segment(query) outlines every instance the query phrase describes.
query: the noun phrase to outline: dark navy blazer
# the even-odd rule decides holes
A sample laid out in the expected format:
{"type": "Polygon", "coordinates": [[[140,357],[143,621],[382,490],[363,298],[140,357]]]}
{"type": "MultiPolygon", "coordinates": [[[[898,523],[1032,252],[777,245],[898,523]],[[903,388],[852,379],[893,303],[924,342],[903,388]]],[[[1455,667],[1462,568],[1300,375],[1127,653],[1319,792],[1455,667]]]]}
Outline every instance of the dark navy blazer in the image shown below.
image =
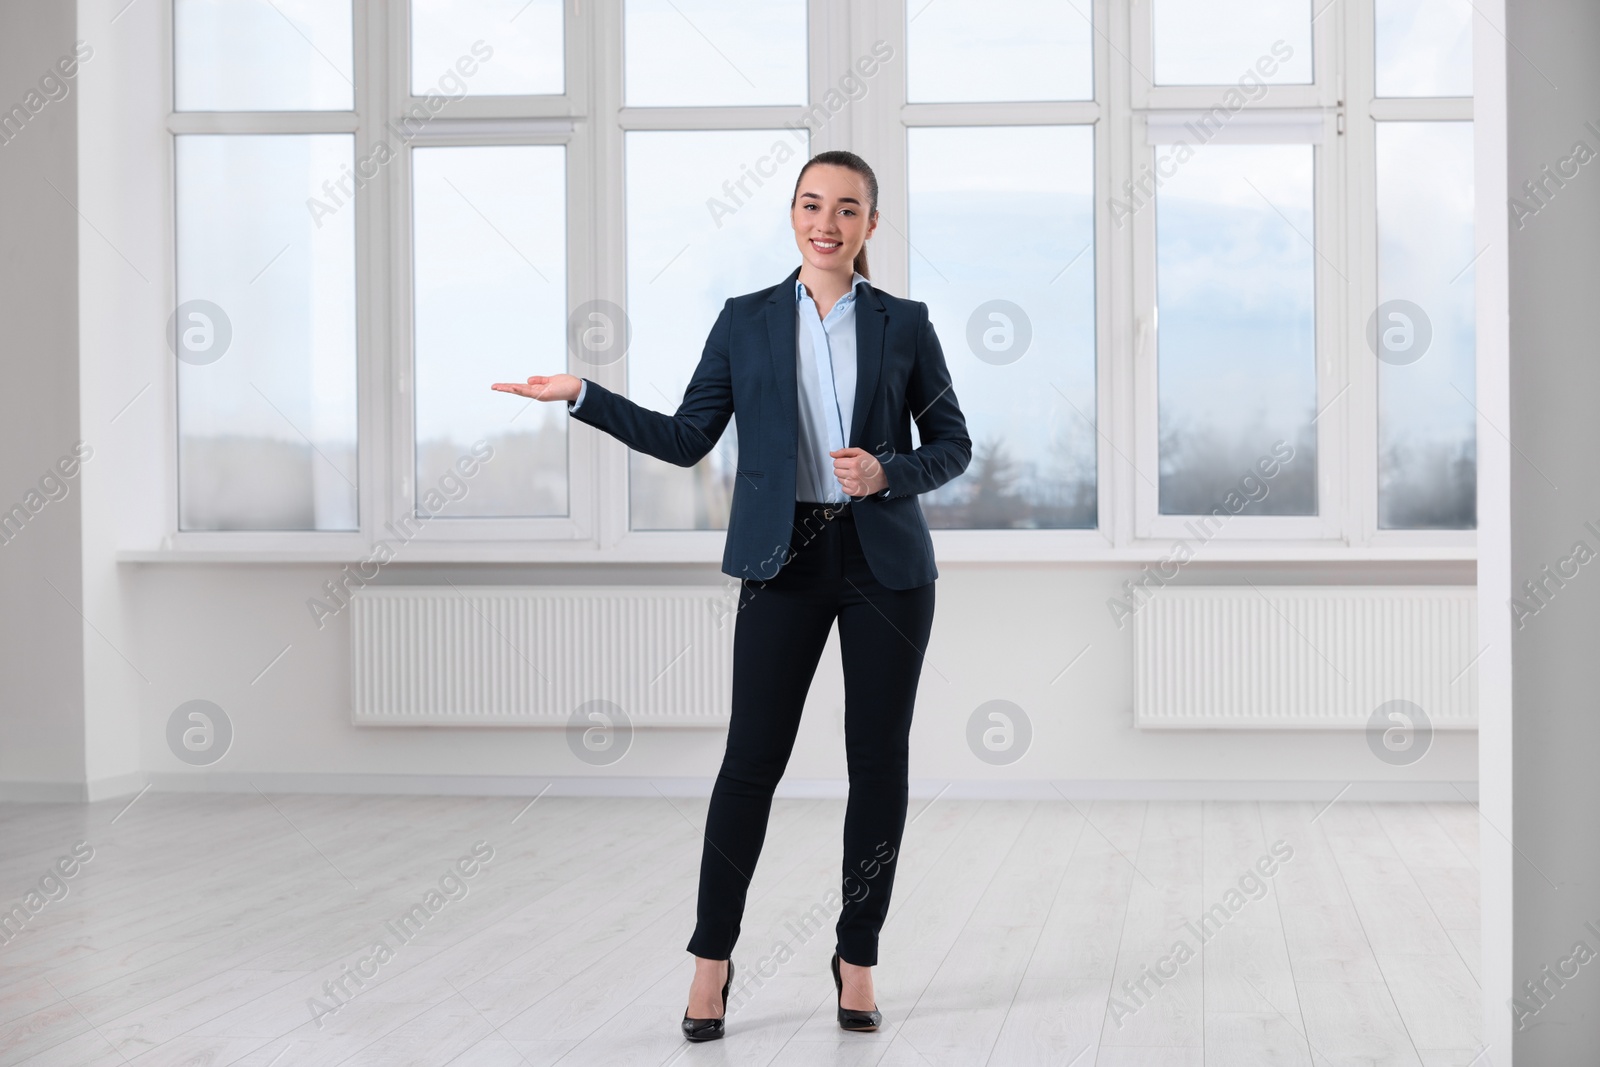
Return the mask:
{"type": "MultiPolygon", "coordinates": [[[[647,409],[591,380],[573,417],[604,431],[636,450],[681,466],[692,466],[712,450],[731,417],[735,417],[739,457],[721,571],[740,579],[769,580],[788,559],[795,527],[796,457],[799,440],[795,295],[798,266],[781,284],[727,300],[713,327],[680,405],[673,415],[647,409]]],[[[889,486],[885,493],[852,499],[851,511],[866,560],[874,577],[886,588],[908,590],[937,578],[931,536],[917,496],[960,476],[971,459],[971,440],[925,303],[895,297],[868,284],[858,290],[855,314],[857,337],[856,394],[847,444],[871,452],[882,462],[889,486]],[[914,417],[922,444],[913,450],[910,425],[914,417]]]]}

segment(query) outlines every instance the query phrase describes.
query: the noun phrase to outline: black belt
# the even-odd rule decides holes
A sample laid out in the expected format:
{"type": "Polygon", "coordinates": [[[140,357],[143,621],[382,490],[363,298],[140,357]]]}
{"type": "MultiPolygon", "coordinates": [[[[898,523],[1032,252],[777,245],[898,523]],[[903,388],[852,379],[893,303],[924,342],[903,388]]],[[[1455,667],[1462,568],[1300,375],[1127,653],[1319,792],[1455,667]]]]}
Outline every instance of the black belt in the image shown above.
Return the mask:
{"type": "Polygon", "coordinates": [[[796,511],[818,516],[825,520],[837,518],[853,518],[851,511],[852,503],[848,501],[842,502],[818,502],[796,501],[796,511]]]}

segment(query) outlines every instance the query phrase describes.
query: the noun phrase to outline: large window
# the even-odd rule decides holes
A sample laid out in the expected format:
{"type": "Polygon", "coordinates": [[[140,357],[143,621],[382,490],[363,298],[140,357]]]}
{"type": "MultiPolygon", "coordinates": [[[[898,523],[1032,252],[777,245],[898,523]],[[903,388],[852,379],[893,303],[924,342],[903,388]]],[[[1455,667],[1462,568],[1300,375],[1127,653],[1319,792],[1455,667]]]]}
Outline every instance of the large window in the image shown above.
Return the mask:
{"type": "Polygon", "coordinates": [[[1152,34],[1154,84],[1169,86],[1226,85],[1235,82],[1243,71],[1252,68],[1276,43],[1282,51],[1282,60],[1254,73],[1262,85],[1311,85],[1314,74],[1312,36],[1316,13],[1310,0],[1154,0],[1152,34]]]}
{"type": "Polygon", "coordinates": [[[190,135],[176,138],[177,238],[177,304],[169,328],[177,362],[180,528],[187,530],[354,530],[358,528],[355,330],[354,228],[350,212],[314,223],[303,207],[320,182],[350,167],[352,140],[349,135],[190,135]]]}
{"type": "MultiPolygon", "coordinates": [[[[493,62],[469,63],[471,91],[478,96],[560,95],[566,91],[563,0],[411,0],[409,87],[412,96],[426,99],[452,73],[455,81],[466,85],[465,71],[457,68],[463,56],[487,55],[493,62]]],[[[448,94],[454,83],[443,86],[448,94]]]]}
{"type": "Polygon", "coordinates": [[[1378,525],[1384,529],[1470,529],[1476,525],[1476,472],[1473,266],[1479,254],[1473,238],[1473,132],[1468,101],[1471,91],[1471,10],[1448,0],[1376,0],[1374,91],[1383,120],[1375,124],[1376,290],[1367,343],[1377,357],[1378,525]]]}
{"type": "Polygon", "coordinates": [[[629,107],[730,107],[756,105],[801,105],[807,101],[807,6],[804,0],[763,0],[758,4],[741,0],[623,0],[623,103],[629,107]]]}
{"type": "Polygon", "coordinates": [[[1316,366],[1313,148],[1298,144],[1202,144],[1156,195],[1157,416],[1160,439],[1160,513],[1201,516],[1210,512],[1243,477],[1254,473],[1261,458],[1275,459],[1274,448],[1293,458],[1280,464],[1270,491],[1247,501],[1240,514],[1312,515],[1316,513],[1316,366]]]}
{"type": "Polygon", "coordinates": [[[1047,0],[937,0],[909,0],[907,7],[906,50],[906,98],[908,102],[1094,101],[1093,27],[1086,4],[1047,0]]]}
{"type": "Polygon", "coordinates": [[[968,472],[920,500],[932,527],[970,558],[1105,558],[1200,529],[1261,557],[1383,551],[1470,555],[1475,514],[1471,17],[1457,0],[1224,0],[770,0],[622,0],[609,6],[540,0],[172,0],[175,239],[176,534],[181,544],[365,546],[399,527],[439,557],[574,558],[575,547],[637,559],[717,560],[737,474],[737,421],[699,464],[683,469],[628,450],[549,405],[489,390],[491,382],[569,371],[665,413],[677,408],[724,301],[780,283],[799,263],[788,203],[801,164],[816,150],[852,148],[878,171],[881,221],[868,247],[874,285],[927,305],[975,446],[968,472]]]}
{"type": "MultiPolygon", "coordinates": [[[[739,205],[709,209],[701,202],[707,190],[720,197],[723,184],[750,172],[751,164],[781,144],[798,159],[806,159],[806,140],[778,130],[629,130],[625,138],[628,313],[633,325],[628,393],[651,408],[675,410],[699,359],[710,327],[728,297],[779,283],[793,269],[798,255],[786,217],[790,186],[776,178],[759,186],[746,182],[751,195],[739,205]]],[[[629,456],[630,512],[633,529],[722,529],[727,525],[737,450],[737,426],[732,420],[711,455],[693,468],[681,468],[635,451],[629,456]]]]}
{"type": "MultiPolygon", "coordinates": [[[[732,0],[624,0],[622,29],[623,167],[627,314],[633,331],[627,379],[628,394],[647,406],[675,410],[701,356],[708,333],[726,298],[779,283],[797,264],[798,254],[788,220],[788,199],[797,169],[809,155],[809,131],[802,120],[809,93],[807,7],[803,0],[769,0],[758,5],[732,0]],[[766,124],[749,117],[754,105],[772,105],[766,124]]],[[[737,457],[737,423],[732,421],[710,455],[694,468],[683,469],[637,452],[628,456],[629,528],[640,531],[724,529],[727,524],[737,457]]]]}
{"type": "MultiPolygon", "coordinates": [[[[357,304],[355,227],[352,211],[308,212],[307,205],[353,167],[354,139],[350,133],[317,133],[310,113],[302,123],[259,124],[242,117],[230,133],[180,133],[174,140],[176,306],[168,323],[168,342],[176,358],[178,528],[182,531],[356,531],[360,527],[357,396],[357,304]]],[[[178,111],[240,112],[341,110],[353,107],[352,8],[346,3],[174,0],[174,105],[178,111]]]]}
{"type": "Polygon", "coordinates": [[[928,303],[975,448],[967,475],[923,497],[931,526],[949,528],[1094,527],[1096,519],[1095,334],[1093,258],[1093,140],[1090,126],[916,127],[908,132],[910,292],[928,303]]]}
{"type": "Polygon", "coordinates": [[[174,105],[178,111],[348,111],[356,105],[353,75],[353,15],[350,0],[174,0],[174,105]]]}
{"type": "Polygon", "coordinates": [[[1472,528],[1476,519],[1474,374],[1473,241],[1472,126],[1468,122],[1382,122],[1377,129],[1378,299],[1372,322],[1378,365],[1379,521],[1383,528],[1472,528]]]}
{"type": "Polygon", "coordinates": [[[460,474],[456,463],[481,439],[494,451],[475,476],[472,488],[449,512],[454,516],[552,516],[568,514],[567,414],[557,405],[501,402],[505,396],[483,387],[504,367],[518,364],[532,353],[556,354],[564,350],[567,302],[565,224],[565,149],[558,145],[470,145],[413,149],[413,313],[416,380],[415,437],[416,484],[426,490],[460,474]]]}

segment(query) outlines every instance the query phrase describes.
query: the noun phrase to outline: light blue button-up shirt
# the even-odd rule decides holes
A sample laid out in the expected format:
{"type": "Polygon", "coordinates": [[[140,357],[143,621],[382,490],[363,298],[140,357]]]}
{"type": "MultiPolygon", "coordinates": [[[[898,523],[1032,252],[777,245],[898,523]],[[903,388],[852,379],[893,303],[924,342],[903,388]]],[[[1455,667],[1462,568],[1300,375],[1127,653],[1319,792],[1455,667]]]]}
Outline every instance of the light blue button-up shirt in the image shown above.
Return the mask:
{"type": "MultiPolygon", "coordinates": [[[[846,448],[846,436],[852,417],[857,374],[855,316],[856,297],[860,286],[870,281],[858,272],[853,272],[851,290],[840,298],[824,318],[801,280],[795,280],[797,377],[799,433],[796,461],[796,501],[842,502],[848,499],[834,474],[831,452],[846,448]]],[[[583,402],[588,384],[582,383],[578,397],[567,406],[574,412],[583,402]]]]}
{"type": "Polygon", "coordinates": [[[857,374],[855,317],[856,294],[868,280],[858,272],[853,273],[851,290],[838,299],[824,319],[801,279],[795,281],[797,317],[796,336],[799,436],[797,455],[796,499],[801,501],[842,502],[848,499],[833,472],[832,451],[843,449],[852,417],[857,374]]]}

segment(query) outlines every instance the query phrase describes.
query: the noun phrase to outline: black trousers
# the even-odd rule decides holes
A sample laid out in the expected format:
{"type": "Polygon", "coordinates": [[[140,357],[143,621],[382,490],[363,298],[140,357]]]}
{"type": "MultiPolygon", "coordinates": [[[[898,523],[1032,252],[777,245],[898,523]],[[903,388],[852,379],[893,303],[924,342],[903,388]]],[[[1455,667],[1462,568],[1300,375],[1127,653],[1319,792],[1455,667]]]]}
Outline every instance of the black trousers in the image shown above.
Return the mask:
{"type": "Polygon", "coordinates": [[[687,947],[695,956],[726,960],[738,939],[748,886],[763,845],[774,791],[791,754],[808,688],[834,620],[838,619],[846,700],[846,746],[849,788],[843,835],[842,899],[835,931],[840,958],[859,967],[876,965],[879,934],[887,914],[907,811],[909,732],[917,686],[934,613],[934,582],[909,590],[886,590],[870,574],[850,512],[828,514],[828,504],[797,503],[790,558],[769,581],[744,580],[735,624],[731,719],[724,757],[710,799],[700,873],[696,928],[687,947]]]}

